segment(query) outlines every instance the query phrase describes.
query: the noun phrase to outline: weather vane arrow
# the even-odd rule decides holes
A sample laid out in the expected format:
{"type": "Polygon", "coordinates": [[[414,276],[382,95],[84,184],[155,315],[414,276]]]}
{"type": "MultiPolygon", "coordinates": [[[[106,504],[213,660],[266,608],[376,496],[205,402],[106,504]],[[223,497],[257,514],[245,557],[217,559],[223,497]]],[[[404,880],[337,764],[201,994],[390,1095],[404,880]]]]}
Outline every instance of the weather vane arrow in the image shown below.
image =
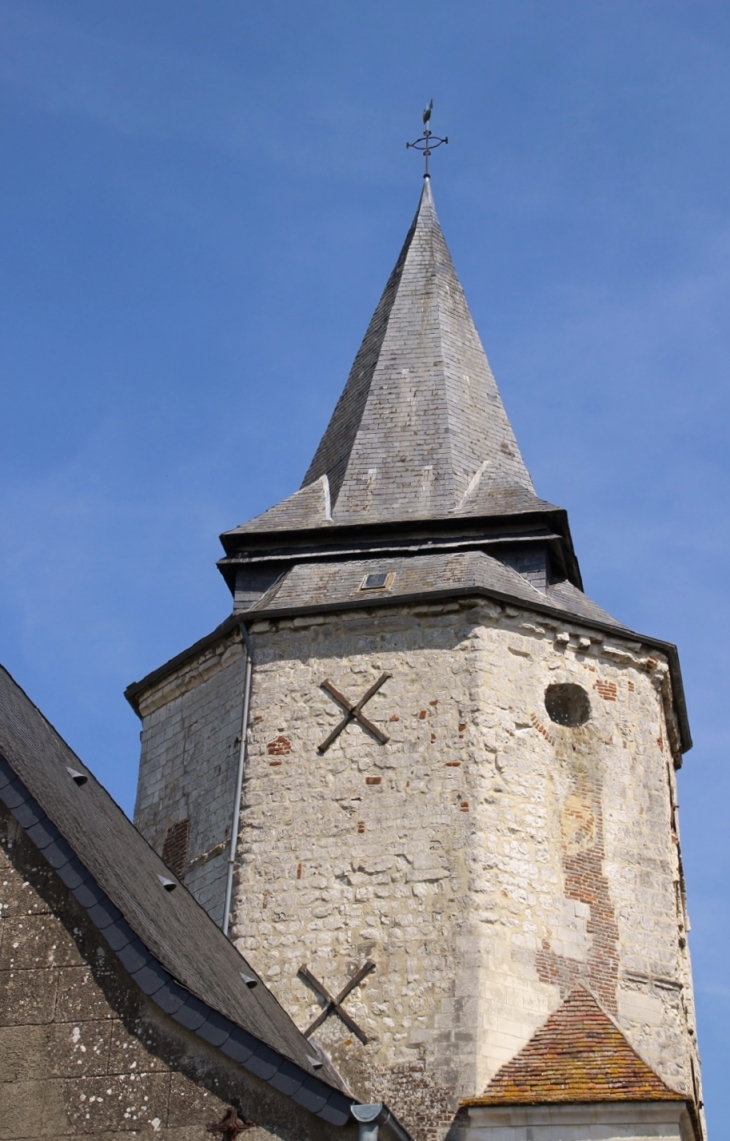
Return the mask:
{"type": "Polygon", "coordinates": [[[429,159],[434,149],[443,144],[448,144],[449,140],[447,136],[443,138],[433,135],[428,125],[430,121],[433,109],[433,99],[431,99],[429,104],[423,112],[423,116],[424,132],[421,138],[412,143],[406,143],[406,149],[413,148],[424,154],[425,166],[424,178],[430,178],[429,167],[429,159]]]}

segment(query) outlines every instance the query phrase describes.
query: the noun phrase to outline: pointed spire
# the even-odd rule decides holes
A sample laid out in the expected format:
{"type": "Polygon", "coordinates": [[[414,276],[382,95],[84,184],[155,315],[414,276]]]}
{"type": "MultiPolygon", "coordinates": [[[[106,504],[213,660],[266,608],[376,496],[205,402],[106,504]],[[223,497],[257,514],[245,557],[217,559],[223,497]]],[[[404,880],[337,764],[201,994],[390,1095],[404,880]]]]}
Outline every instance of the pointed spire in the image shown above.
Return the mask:
{"type": "Polygon", "coordinates": [[[303,489],[327,475],[333,523],[369,522],[446,517],[455,514],[501,514],[509,510],[526,510],[539,504],[475,328],[436,215],[430,185],[426,177],[418,209],[397,262],[370,323],[344,389],[303,482],[303,489]]]}
{"type": "Polygon", "coordinates": [[[536,496],[454,268],[434,207],[429,178],[425,178],[417,212],[354,362],[346,384],[298,492],[227,535],[339,526],[514,515],[558,510],[536,496]]]}

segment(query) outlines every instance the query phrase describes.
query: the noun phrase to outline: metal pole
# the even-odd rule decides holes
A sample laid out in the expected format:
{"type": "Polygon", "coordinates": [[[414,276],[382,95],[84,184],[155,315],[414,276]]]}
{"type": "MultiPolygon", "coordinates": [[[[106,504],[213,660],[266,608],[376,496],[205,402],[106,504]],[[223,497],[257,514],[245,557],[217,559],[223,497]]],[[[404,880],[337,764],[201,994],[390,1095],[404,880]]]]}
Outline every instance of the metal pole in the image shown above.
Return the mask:
{"type": "Polygon", "coordinates": [[[246,653],[243,704],[238,765],[231,829],[222,930],[224,934],[228,935],[232,897],[233,878],[239,832],[243,781],[245,770],[247,746],[247,733],[249,718],[253,663],[253,652],[247,628],[243,622],[239,626],[246,653]]]}

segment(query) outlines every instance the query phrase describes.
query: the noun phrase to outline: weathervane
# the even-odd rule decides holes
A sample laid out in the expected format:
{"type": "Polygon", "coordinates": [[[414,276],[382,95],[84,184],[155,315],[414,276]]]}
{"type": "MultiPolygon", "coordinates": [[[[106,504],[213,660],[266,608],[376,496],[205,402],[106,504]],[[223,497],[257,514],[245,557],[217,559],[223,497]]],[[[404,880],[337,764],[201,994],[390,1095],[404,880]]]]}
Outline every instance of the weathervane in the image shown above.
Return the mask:
{"type": "Polygon", "coordinates": [[[428,126],[431,116],[433,108],[433,98],[423,113],[424,135],[414,142],[406,144],[407,149],[411,148],[419,150],[423,153],[425,161],[425,167],[424,178],[429,178],[429,159],[433,150],[442,144],[448,144],[448,137],[441,138],[433,135],[428,126]]]}

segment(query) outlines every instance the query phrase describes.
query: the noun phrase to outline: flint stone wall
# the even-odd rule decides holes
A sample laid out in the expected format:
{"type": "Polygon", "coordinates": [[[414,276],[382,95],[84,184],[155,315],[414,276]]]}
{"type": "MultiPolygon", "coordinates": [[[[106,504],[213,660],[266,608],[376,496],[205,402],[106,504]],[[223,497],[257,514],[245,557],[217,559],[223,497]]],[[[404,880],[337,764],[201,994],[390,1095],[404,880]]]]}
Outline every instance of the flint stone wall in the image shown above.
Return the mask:
{"type": "Polygon", "coordinates": [[[386,1098],[409,1125],[418,1111],[419,1095],[445,1126],[460,1097],[478,1095],[501,1064],[514,1055],[578,981],[588,985],[654,1069],[673,1087],[691,1090],[691,991],[672,800],[674,776],[667,664],[640,645],[530,615],[521,609],[483,602],[366,611],[253,625],[255,661],[251,724],[235,897],[234,936],[303,1030],[318,1015],[322,1002],[296,972],[303,962],[334,996],[368,957],[378,966],[344,1004],[370,1041],[365,1045],[333,1014],[316,1034],[362,1097],[386,1098]],[[317,750],[344,713],[320,684],[327,678],[353,703],[386,671],[392,675],[363,711],[391,739],[383,746],[358,724],[350,723],[324,756],[317,750]],[[591,718],[573,730],[550,722],[543,699],[548,683],[576,682],[590,694],[591,718]]]}
{"type": "Polygon", "coordinates": [[[84,912],[6,810],[0,804],[0,1140],[9,1141],[29,1138],[88,1137],[112,1139],[141,1134],[167,1141],[197,1141],[206,1136],[206,1125],[220,1120],[227,1105],[238,1098],[243,1115],[257,1124],[246,1136],[252,1141],[291,1140],[332,1141],[347,1134],[330,1128],[246,1072],[167,1017],[135,987],[84,912]]]}
{"type": "MultiPolygon", "coordinates": [[[[231,934],[302,1030],[322,1011],[322,1000],[297,972],[305,964],[334,997],[368,957],[377,967],[343,1004],[369,1040],[366,1046],[333,1014],[315,1034],[362,1100],[386,1100],[417,1138],[443,1137],[462,1098],[481,1094],[495,1071],[521,1048],[577,982],[587,984],[647,1062],[674,1088],[689,1092],[699,1081],[676,811],[675,764],[679,762],[667,664],[652,648],[519,608],[475,600],[432,605],[392,607],[255,623],[252,706],[231,934]],[[326,677],[353,703],[386,671],[392,675],[363,711],[390,739],[384,746],[352,722],[323,756],[317,750],[344,713],[320,684],[326,677]],[[548,683],[580,684],[590,697],[591,718],[575,730],[551,722],[543,700],[548,683]]],[[[180,814],[181,789],[196,787],[190,829],[203,828],[194,815],[204,811],[208,845],[226,839],[230,808],[218,794],[227,776],[217,769],[222,724],[228,727],[228,774],[235,768],[236,685],[239,717],[243,676],[241,650],[231,641],[187,664],[145,695],[142,769],[137,823],[161,851],[162,831],[146,812],[180,814]],[[196,763],[182,762],[180,726],[193,723],[198,707],[209,711],[194,726],[196,763]]]]}

